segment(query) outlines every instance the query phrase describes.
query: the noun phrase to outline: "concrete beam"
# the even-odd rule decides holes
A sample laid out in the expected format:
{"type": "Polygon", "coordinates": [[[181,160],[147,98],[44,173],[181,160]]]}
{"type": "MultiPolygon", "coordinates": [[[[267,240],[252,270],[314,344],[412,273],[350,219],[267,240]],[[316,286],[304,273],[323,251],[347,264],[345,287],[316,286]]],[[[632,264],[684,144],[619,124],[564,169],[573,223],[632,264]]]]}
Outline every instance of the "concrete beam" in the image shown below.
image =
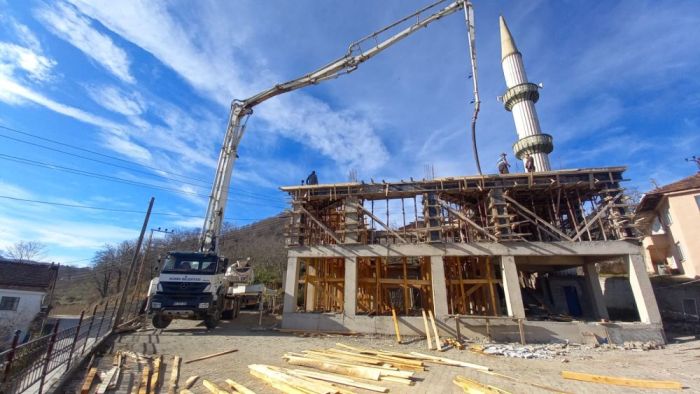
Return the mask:
{"type": "Polygon", "coordinates": [[[641,322],[653,324],[661,323],[661,317],[653,290],[648,276],[643,258],[640,254],[631,254],[627,256],[629,280],[637,307],[641,322]]]}
{"type": "Polygon", "coordinates": [[[504,290],[508,313],[509,317],[520,318],[525,318],[525,313],[519,279],[514,257],[506,255],[501,257],[502,278],[504,290]]]}
{"type": "Polygon", "coordinates": [[[345,258],[344,265],[344,312],[345,316],[355,317],[356,313],[357,287],[357,269],[356,258],[345,258]]]}
{"type": "Polygon", "coordinates": [[[433,296],[433,300],[434,312],[436,319],[442,319],[448,317],[448,312],[447,291],[445,279],[444,265],[443,256],[430,256],[431,270],[431,284],[433,296]]]}
{"type": "Polygon", "coordinates": [[[294,313],[296,310],[296,294],[298,278],[298,258],[294,257],[288,257],[287,265],[287,269],[285,281],[285,289],[284,298],[283,313],[294,313]]]}
{"type": "Polygon", "coordinates": [[[584,274],[587,293],[590,295],[591,299],[593,313],[597,319],[609,319],[609,315],[604,297],[595,263],[585,263],[583,267],[584,274]]]}
{"type": "Polygon", "coordinates": [[[326,245],[293,247],[288,249],[288,257],[376,257],[399,256],[501,256],[505,255],[516,256],[614,256],[634,254],[640,254],[640,248],[635,242],[621,241],[585,241],[577,242],[562,241],[558,242],[503,242],[499,243],[489,242],[463,243],[400,244],[382,245],[326,245]]]}

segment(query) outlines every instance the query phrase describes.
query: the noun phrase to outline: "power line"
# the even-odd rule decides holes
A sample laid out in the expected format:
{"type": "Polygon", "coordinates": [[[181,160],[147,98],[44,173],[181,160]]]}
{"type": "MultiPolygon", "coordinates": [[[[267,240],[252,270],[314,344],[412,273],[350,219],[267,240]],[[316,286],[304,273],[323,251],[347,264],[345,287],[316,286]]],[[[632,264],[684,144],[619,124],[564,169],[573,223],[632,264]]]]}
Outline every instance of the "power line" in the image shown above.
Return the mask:
{"type": "MultiPolygon", "coordinates": [[[[164,170],[160,168],[150,166],[134,161],[120,158],[58,141],[43,137],[24,131],[0,125],[0,129],[2,129],[63,146],[73,149],[128,163],[162,173],[170,174],[182,178],[194,180],[206,185],[199,185],[168,177],[150,172],[142,171],[128,167],[84,156],[24,140],[3,135],[0,136],[4,138],[38,147],[91,161],[126,169],[137,172],[183,183],[194,186],[208,189],[211,182],[177,173],[164,170]]],[[[258,198],[270,198],[266,195],[240,189],[229,189],[234,193],[246,194],[258,198]]]]}
{"type": "MultiPolygon", "coordinates": [[[[145,211],[113,208],[100,207],[77,204],[72,204],[38,200],[19,198],[10,196],[0,195],[0,198],[17,201],[41,204],[58,206],[74,208],[106,211],[128,213],[143,214],[147,213],[145,211]]],[[[152,212],[151,215],[182,217],[205,219],[204,217],[196,215],[191,215],[163,212],[152,212]]],[[[241,221],[262,220],[267,218],[233,218],[229,217],[224,220],[241,221]]]]}
{"type": "MultiPolygon", "coordinates": [[[[209,198],[210,196],[204,194],[182,190],[174,189],[169,187],[156,185],[148,183],[136,181],[118,177],[91,172],[34,160],[22,158],[15,156],[3,154],[0,154],[0,159],[6,160],[28,165],[56,170],[74,174],[108,181],[161,190],[179,194],[209,198]]],[[[257,204],[253,202],[249,202],[247,204],[267,206],[271,204],[257,204]]],[[[276,205],[277,208],[285,208],[284,206],[276,205]]],[[[228,199],[230,202],[231,198],[228,199]]]]}

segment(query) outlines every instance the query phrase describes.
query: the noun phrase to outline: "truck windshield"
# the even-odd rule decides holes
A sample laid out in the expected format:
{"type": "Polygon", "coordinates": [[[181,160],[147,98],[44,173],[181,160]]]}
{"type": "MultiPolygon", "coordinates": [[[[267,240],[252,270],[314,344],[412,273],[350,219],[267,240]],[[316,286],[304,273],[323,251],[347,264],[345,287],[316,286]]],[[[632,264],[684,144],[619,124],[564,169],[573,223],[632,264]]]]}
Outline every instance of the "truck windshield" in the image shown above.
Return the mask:
{"type": "Polygon", "coordinates": [[[166,261],[162,271],[164,273],[179,273],[202,274],[211,274],[216,272],[217,264],[215,261],[203,261],[187,259],[180,259],[169,257],[166,261]]]}

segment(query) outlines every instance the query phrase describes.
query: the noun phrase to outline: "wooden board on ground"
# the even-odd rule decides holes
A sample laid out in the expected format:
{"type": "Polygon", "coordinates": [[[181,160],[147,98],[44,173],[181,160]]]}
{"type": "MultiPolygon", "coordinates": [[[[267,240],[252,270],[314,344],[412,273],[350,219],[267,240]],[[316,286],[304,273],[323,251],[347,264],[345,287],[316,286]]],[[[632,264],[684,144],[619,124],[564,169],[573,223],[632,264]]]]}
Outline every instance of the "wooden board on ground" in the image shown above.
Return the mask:
{"type": "Polygon", "coordinates": [[[168,394],[177,394],[177,387],[179,376],[179,371],[181,359],[179,356],[174,356],[173,359],[172,366],[169,384],[168,394]]]}
{"type": "Polygon", "coordinates": [[[204,356],[190,360],[184,362],[187,364],[194,362],[208,359],[228,354],[239,351],[236,349],[232,349],[230,350],[229,350],[204,356]]]}
{"type": "Polygon", "coordinates": [[[162,360],[162,355],[160,355],[153,361],[153,372],[150,380],[149,393],[155,393],[160,383],[160,376],[162,360]]]}
{"type": "Polygon", "coordinates": [[[561,376],[566,379],[605,384],[653,389],[682,389],[683,385],[679,382],[673,381],[649,380],[599,375],[584,373],[569,371],[562,371],[561,376]]]}
{"type": "Polygon", "coordinates": [[[241,384],[234,381],[230,379],[226,379],[225,382],[232,388],[237,392],[243,394],[255,394],[255,392],[249,389],[241,384]]]}
{"type": "Polygon", "coordinates": [[[89,394],[90,390],[91,387],[94,381],[98,371],[97,368],[94,367],[89,370],[81,387],[81,389],[80,393],[83,394],[89,394]]]}
{"type": "Polygon", "coordinates": [[[457,360],[449,359],[444,357],[440,357],[428,355],[416,352],[411,352],[411,354],[422,357],[426,360],[428,360],[447,365],[458,366],[470,368],[478,370],[487,371],[491,371],[491,368],[477,364],[469,363],[457,360]]]}
{"type": "Polygon", "coordinates": [[[358,382],[345,376],[327,373],[323,373],[303,370],[296,369],[294,370],[288,370],[288,373],[297,376],[303,376],[315,379],[327,381],[333,383],[341,384],[372,391],[385,393],[389,391],[389,389],[384,387],[360,382],[358,382]]]}
{"type": "Polygon", "coordinates": [[[138,394],[148,394],[148,390],[150,383],[151,371],[150,366],[146,365],[143,370],[141,381],[139,387],[138,394]]]}
{"type": "Polygon", "coordinates": [[[202,382],[204,386],[210,393],[215,394],[226,394],[228,393],[217,386],[217,385],[205,379],[202,382]]]}
{"type": "Polygon", "coordinates": [[[185,386],[186,390],[187,389],[191,388],[196,381],[199,377],[198,375],[197,375],[189,377],[186,381],[185,386]]]}
{"type": "Polygon", "coordinates": [[[498,377],[520,384],[524,384],[530,386],[544,390],[561,394],[572,394],[574,393],[565,391],[555,388],[540,384],[526,381],[521,378],[517,378],[495,372],[489,371],[477,370],[479,372],[498,377]]]}
{"type": "Polygon", "coordinates": [[[105,374],[100,384],[95,392],[97,394],[104,394],[108,388],[108,387],[114,378],[115,375],[119,367],[115,366],[108,370],[105,374]]]}
{"type": "Polygon", "coordinates": [[[292,365],[303,366],[317,369],[338,374],[378,381],[381,375],[379,370],[356,366],[352,367],[326,362],[319,360],[308,359],[299,357],[286,357],[288,363],[292,365]]]}
{"type": "Polygon", "coordinates": [[[465,393],[474,394],[510,394],[506,391],[494,386],[484,384],[471,379],[466,378],[461,376],[457,376],[453,379],[453,383],[459,387],[462,388],[465,393]]]}

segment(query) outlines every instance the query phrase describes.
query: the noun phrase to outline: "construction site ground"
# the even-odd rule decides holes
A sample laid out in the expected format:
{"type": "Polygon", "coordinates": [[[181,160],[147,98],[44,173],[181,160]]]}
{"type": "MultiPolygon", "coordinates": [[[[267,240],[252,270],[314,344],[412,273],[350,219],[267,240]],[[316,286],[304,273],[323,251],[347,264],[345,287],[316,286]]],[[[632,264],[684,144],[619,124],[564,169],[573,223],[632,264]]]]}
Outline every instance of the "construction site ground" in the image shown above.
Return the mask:
{"type": "MultiPolygon", "coordinates": [[[[453,378],[459,375],[515,393],[545,393],[549,391],[529,386],[525,382],[548,386],[570,393],[598,393],[659,392],[652,389],[635,389],[611,385],[565,380],[559,374],[563,370],[632,378],[678,381],[683,384],[685,392],[700,392],[700,339],[694,336],[676,337],[666,348],[646,351],[569,346],[565,354],[551,359],[523,359],[477,353],[469,350],[449,349],[443,352],[428,349],[424,338],[404,338],[405,344],[397,344],[394,337],[376,336],[306,335],[280,332],[269,329],[279,322],[279,317],[265,316],[258,327],[258,314],[251,311],[243,311],[236,320],[224,321],[215,330],[206,330],[200,322],[183,320],[175,321],[166,330],[156,330],[151,327],[117,336],[103,349],[102,356],[97,358],[93,365],[106,372],[112,365],[114,352],[127,350],[148,355],[162,355],[165,368],[161,370],[159,392],[167,393],[173,356],[180,356],[183,360],[180,370],[179,387],[183,388],[186,378],[197,374],[200,378],[190,390],[195,393],[209,393],[202,383],[203,378],[229,389],[224,380],[231,379],[248,387],[257,393],[273,393],[280,392],[249,373],[248,364],[266,364],[285,368],[290,367],[282,358],[283,353],[334,347],[337,342],[357,347],[381,349],[407,353],[414,351],[487,366],[495,372],[518,379],[511,381],[468,368],[429,364],[426,371],[416,373],[418,380],[413,386],[389,382],[366,382],[388,387],[391,393],[461,393],[462,389],[452,383],[453,378]],[[236,352],[188,364],[183,361],[236,348],[236,352]]],[[[141,367],[132,359],[128,359],[116,390],[107,392],[131,393],[134,385],[141,377],[141,367]]],[[[80,371],[59,391],[69,393],[78,393],[86,371],[80,371]]],[[[359,393],[371,393],[357,388],[343,387],[359,393]]]]}

